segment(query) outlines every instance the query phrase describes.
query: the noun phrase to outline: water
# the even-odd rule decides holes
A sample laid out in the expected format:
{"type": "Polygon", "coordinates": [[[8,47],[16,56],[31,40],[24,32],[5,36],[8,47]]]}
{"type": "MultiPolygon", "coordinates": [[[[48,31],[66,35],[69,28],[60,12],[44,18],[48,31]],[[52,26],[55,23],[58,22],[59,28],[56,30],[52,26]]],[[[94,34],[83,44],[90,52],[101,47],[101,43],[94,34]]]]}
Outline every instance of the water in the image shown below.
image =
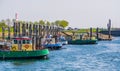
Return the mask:
{"type": "Polygon", "coordinates": [[[49,58],[50,59],[44,60],[32,60],[34,59],[28,60],[15,60],[0,61],[0,71],[120,71],[120,37],[116,37],[118,38],[115,38],[111,41],[101,41],[97,43],[99,44],[91,45],[66,45],[62,47],[67,49],[58,50],[54,51],[50,51],[49,58]]]}

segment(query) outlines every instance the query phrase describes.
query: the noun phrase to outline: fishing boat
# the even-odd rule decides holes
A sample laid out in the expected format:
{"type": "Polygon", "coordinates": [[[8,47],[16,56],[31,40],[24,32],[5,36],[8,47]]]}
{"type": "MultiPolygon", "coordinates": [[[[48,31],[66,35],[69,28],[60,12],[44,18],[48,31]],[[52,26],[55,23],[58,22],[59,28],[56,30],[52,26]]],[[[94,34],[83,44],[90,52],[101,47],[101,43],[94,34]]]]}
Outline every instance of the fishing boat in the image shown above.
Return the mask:
{"type": "Polygon", "coordinates": [[[0,45],[0,59],[4,59],[2,60],[7,59],[27,59],[36,58],[34,59],[41,58],[47,58],[47,56],[49,53],[48,49],[43,48],[39,49],[36,49],[36,47],[34,47],[32,43],[32,39],[28,37],[14,37],[16,38],[12,38],[12,40],[11,45],[7,45],[6,42],[1,42],[0,45]]]}

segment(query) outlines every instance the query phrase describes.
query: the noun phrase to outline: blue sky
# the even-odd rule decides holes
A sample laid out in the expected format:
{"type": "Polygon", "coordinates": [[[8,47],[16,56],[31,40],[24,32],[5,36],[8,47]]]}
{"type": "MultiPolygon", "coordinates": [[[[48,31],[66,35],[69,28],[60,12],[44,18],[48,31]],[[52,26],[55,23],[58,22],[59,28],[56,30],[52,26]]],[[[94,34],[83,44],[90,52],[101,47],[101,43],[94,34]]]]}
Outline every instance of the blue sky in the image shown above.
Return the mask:
{"type": "Polygon", "coordinates": [[[57,20],[67,20],[69,22],[69,26],[74,27],[80,28],[84,28],[95,27],[93,28],[99,27],[103,28],[102,27],[106,28],[107,26],[108,20],[111,19],[112,23],[112,27],[120,27],[120,0],[0,0],[0,10],[1,8],[0,16],[0,20],[9,18],[11,19],[15,18],[15,13],[18,13],[18,18],[19,20],[30,21],[38,21],[42,19],[43,20],[47,20],[51,22],[53,22],[57,20]]]}

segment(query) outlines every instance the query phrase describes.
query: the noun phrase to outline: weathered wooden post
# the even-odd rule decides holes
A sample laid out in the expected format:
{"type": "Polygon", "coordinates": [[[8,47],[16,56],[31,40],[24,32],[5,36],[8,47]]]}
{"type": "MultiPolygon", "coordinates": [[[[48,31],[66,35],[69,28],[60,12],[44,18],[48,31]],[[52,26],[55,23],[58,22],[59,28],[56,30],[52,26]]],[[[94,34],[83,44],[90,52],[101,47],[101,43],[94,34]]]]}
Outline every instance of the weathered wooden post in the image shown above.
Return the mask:
{"type": "Polygon", "coordinates": [[[13,27],[14,37],[18,36],[17,35],[17,27],[15,21],[13,27]]]}
{"type": "Polygon", "coordinates": [[[56,28],[55,26],[55,43],[58,42],[57,37],[58,39],[59,34],[58,36],[59,29],[58,25],[56,28]]]}
{"type": "Polygon", "coordinates": [[[25,24],[22,24],[22,36],[25,36],[25,24]]]}
{"type": "Polygon", "coordinates": [[[43,25],[43,37],[46,36],[46,31],[45,33],[46,28],[47,27],[43,25]]]}
{"type": "Polygon", "coordinates": [[[46,33],[48,36],[49,32],[49,26],[47,24],[46,29],[46,33]]]}
{"type": "Polygon", "coordinates": [[[43,25],[41,25],[41,37],[43,37],[43,33],[44,29],[43,30],[43,25]]]}
{"type": "Polygon", "coordinates": [[[97,26],[96,31],[96,39],[99,39],[99,33],[98,35],[99,31],[99,28],[97,26]]]}
{"type": "Polygon", "coordinates": [[[92,38],[92,28],[90,28],[90,41],[92,38]]]}
{"type": "Polygon", "coordinates": [[[5,37],[5,29],[6,28],[2,27],[2,38],[4,41],[5,37]]]}
{"type": "Polygon", "coordinates": [[[42,33],[42,27],[39,23],[39,44],[38,42],[39,46],[40,47],[41,47],[41,43],[42,33]]]}
{"type": "Polygon", "coordinates": [[[33,42],[32,41],[33,44],[33,50],[35,50],[36,46],[36,26],[37,25],[33,24],[33,40],[32,38],[33,42]]]}
{"type": "Polygon", "coordinates": [[[52,36],[52,27],[50,25],[49,30],[49,32],[52,36]]]}
{"type": "Polygon", "coordinates": [[[32,38],[32,24],[30,24],[29,27],[29,37],[32,38]]]}
{"type": "Polygon", "coordinates": [[[39,31],[38,27],[40,26],[36,25],[35,26],[36,30],[35,28],[36,32],[36,46],[38,49],[39,45],[39,33],[38,29],[39,31]]]}
{"type": "Polygon", "coordinates": [[[51,32],[54,37],[54,26],[51,26],[51,32]]]}
{"type": "Polygon", "coordinates": [[[108,38],[111,39],[111,20],[109,18],[109,23],[107,24],[108,30],[108,38]]]}
{"type": "Polygon", "coordinates": [[[42,27],[39,23],[39,36],[43,35],[42,34],[42,27]]]}
{"type": "Polygon", "coordinates": [[[26,29],[25,27],[26,31],[26,36],[28,36],[28,31],[29,33],[28,28],[28,23],[26,23],[26,29]]]}
{"type": "Polygon", "coordinates": [[[18,22],[18,28],[17,26],[18,30],[18,36],[20,37],[21,36],[20,33],[20,22],[18,22]]]}
{"type": "Polygon", "coordinates": [[[11,39],[10,34],[10,27],[8,27],[8,40],[10,40],[11,39]]]}

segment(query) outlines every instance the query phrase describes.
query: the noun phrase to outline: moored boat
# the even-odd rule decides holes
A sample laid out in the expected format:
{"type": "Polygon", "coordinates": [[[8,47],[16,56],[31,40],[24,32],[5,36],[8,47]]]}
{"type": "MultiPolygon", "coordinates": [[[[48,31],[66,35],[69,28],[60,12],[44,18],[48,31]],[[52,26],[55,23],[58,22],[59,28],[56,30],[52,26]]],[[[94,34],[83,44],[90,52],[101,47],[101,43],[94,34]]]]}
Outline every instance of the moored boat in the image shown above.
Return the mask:
{"type": "Polygon", "coordinates": [[[69,40],[68,43],[69,44],[75,44],[79,45],[86,44],[96,44],[97,43],[97,39],[95,37],[91,37],[91,38],[87,36],[83,35],[85,36],[81,35],[77,34],[79,35],[76,35],[72,38],[74,39],[69,40]]]}
{"type": "Polygon", "coordinates": [[[27,59],[36,58],[34,59],[39,58],[46,58],[49,53],[48,49],[43,48],[39,49],[36,49],[36,47],[34,47],[32,43],[32,39],[28,37],[16,37],[12,39],[12,41],[11,46],[9,46],[4,43],[0,44],[0,59],[27,59]]]}
{"type": "Polygon", "coordinates": [[[96,44],[97,42],[97,40],[89,40],[91,39],[86,40],[76,39],[77,40],[72,40],[68,41],[68,44],[80,44],[78,45],[83,44],[96,44]]]}
{"type": "Polygon", "coordinates": [[[49,49],[56,50],[61,48],[62,46],[62,44],[54,43],[56,44],[46,44],[43,46],[49,49]]]}

